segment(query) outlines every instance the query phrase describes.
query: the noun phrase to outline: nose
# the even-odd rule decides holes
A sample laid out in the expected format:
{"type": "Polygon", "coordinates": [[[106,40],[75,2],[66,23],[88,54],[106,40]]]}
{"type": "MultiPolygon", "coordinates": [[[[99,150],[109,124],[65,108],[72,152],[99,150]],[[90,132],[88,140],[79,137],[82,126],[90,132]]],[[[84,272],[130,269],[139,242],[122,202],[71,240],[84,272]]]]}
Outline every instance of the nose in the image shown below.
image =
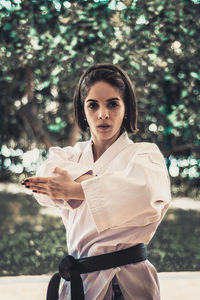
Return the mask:
{"type": "Polygon", "coordinates": [[[107,110],[103,109],[102,108],[99,112],[98,117],[98,119],[104,120],[109,119],[109,112],[107,110]]]}

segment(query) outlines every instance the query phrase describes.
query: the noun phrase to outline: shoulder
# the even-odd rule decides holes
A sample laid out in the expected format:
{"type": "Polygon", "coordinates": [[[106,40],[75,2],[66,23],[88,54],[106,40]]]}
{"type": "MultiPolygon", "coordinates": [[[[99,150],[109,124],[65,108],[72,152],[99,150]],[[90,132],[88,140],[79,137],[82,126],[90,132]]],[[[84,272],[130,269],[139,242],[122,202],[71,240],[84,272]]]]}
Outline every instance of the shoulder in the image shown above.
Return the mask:
{"type": "Polygon", "coordinates": [[[139,143],[133,143],[133,145],[132,145],[136,153],[143,153],[156,152],[160,152],[159,148],[158,147],[155,143],[141,142],[139,143]]]}
{"type": "Polygon", "coordinates": [[[55,146],[50,148],[49,151],[49,158],[56,157],[54,156],[59,156],[62,160],[62,158],[66,160],[67,159],[73,161],[77,161],[78,157],[81,155],[85,148],[88,143],[88,141],[84,141],[86,142],[78,142],[73,146],[61,147],[55,146]]]}
{"type": "Polygon", "coordinates": [[[140,143],[134,143],[131,145],[133,157],[135,158],[139,156],[140,156],[141,159],[143,155],[144,159],[145,157],[153,163],[161,164],[165,164],[165,159],[159,148],[155,143],[142,142],[140,143]]]}
{"type": "Polygon", "coordinates": [[[158,147],[155,143],[141,142],[133,142],[128,145],[128,149],[134,154],[139,154],[139,153],[141,154],[153,152],[157,152],[161,153],[158,147]]]}
{"type": "Polygon", "coordinates": [[[78,142],[73,146],[73,150],[79,152],[81,152],[82,153],[87,145],[88,145],[89,141],[81,141],[83,142],[78,142]]]}

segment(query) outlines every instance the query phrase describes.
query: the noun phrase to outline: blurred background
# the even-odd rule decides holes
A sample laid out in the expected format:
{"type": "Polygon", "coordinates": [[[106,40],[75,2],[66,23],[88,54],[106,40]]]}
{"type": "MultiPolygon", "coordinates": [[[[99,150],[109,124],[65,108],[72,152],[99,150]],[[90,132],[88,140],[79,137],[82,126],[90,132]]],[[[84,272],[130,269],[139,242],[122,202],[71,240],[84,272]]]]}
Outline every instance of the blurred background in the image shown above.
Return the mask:
{"type": "Polygon", "coordinates": [[[61,146],[73,145],[77,140],[88,139],[87,135],[82,135],[74,123],[72,97],[80,76],[86,68],[95,63],[109,62],[120,65],[129,75],[135,86],[139,106],[138,134],[132,138],[137,142],[153,142],[157,144],[165,157],[171,179],[173,200],[178,199],[187,207],[172,207],[168,212],[157,233],[149,246],[149,257],[159,271],[192,271],[200,269],[200,187],[200,50],[200,0],[149,0],[104,1],[98,0],[86,1],[32,0],[0,0],[0,230],[0,276],[50,273],[56,270],[59,261],[67,251],[64,227],[57,213],[40,208],[30,192],[26,192],[19,184],[25,178],[34,174],[36,169],[48,155],[48,148],[54,145],[61,146]]]}

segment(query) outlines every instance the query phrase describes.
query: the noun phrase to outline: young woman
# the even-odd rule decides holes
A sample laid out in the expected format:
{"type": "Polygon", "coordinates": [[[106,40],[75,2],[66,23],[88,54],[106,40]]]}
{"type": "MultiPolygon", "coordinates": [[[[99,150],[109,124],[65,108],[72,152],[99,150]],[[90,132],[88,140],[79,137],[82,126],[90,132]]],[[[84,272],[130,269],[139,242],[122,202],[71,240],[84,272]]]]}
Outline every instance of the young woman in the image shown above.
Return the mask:
{"type": "Polygon", "coordinates": [[[130,80],[126,73],[120,67],[110,64],[101,64],[90,67],[81,77],[75,92],[74,99],[75,118],[82,131],[90,130],[91,140],[84,142],[79,142],[73,147],[60,148],[52,147],[49,152],[49,157],[37,172],[36,177],[28,178],[24,183],[28,188],[32,189],[38,202],[42,205],[58,207],[61,211],[63,220],[67,233],[67,241],[69,256],[60,266],[60,274],[66,279],[70,279],[72,283],[65,281],[59,300],[77,299],[98,300],[124,299],[129,300],[156,300],[160,299],[159,285],[156,270],[146,257],[144,244],[148,244],[153,236],[169,205],[171,197],[169,179],[165,161],[157,146],[151,143],[135,143],[130,140],[127,133],[135,133],[137,129],[137,108],[134,90],[130,80]]]}

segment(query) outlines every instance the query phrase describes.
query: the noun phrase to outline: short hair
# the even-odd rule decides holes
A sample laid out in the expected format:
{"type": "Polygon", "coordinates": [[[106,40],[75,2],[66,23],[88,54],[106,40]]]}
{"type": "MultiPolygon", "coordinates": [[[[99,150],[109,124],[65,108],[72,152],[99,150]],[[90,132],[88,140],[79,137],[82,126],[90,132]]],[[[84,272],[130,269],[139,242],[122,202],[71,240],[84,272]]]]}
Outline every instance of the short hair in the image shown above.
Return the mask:
{"type": "Polygon", "coordinates": [[[94,85],[96,82],[103,81],[109,84],[118,89],[121,94],[123,100],[125,105],[125,110],[126,118],[124,118],[122,125],[123,129],[130,133],[137,133],[137,116],[138,112],[137,108],[136,97],[133,85],[128,75],[118,66],[111,64],[105,63],[107,64],[97,64],[90,67],[83,73],[75,90],[73,99],[74,107],[75,119],[78,125],[82,132],[87,131],[88,127],[87,121],[85,120],[84,107],[84,100],[87,96],[92,85],[94,85]]]}

